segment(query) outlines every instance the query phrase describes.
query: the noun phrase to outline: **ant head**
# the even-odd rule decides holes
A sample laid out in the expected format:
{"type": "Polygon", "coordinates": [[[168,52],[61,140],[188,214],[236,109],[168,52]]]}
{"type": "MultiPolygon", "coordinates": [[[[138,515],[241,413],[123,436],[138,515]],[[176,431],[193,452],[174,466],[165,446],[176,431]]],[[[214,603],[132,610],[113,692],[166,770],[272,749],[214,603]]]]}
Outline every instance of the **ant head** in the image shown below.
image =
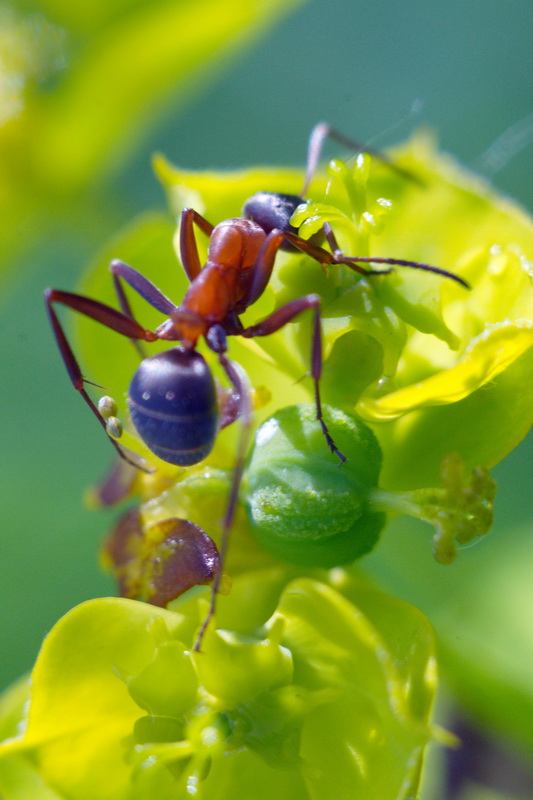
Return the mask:
{"type": "Polygon", "coordinates": [[[265,192],[258,192],[245,202],[243,209],[243,216],[257,223],[267,234],[276,229],[297,233],[296,229],[290,225],[290,220],[296,208],[306,201],[301,197],[296,195],[265,192]]]}

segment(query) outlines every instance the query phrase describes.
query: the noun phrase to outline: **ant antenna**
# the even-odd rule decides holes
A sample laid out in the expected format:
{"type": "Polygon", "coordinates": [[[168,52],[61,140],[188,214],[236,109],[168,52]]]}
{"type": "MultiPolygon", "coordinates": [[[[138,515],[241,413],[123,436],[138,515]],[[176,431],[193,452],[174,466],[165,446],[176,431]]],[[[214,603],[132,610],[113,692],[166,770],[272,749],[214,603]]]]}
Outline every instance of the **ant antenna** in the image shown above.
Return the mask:
{"type": "Polygon", "coordinates": [[[421,179],[410,171],[398,166],[395,162],[382,152],[358,141],[349,138],[326,123],[322,121],[314,127],[309,140],[306,173],[300,197],[305,197],[309,188],[310,183],[316,171],[326,138],[330,138],[357,154],[367,153],[384,164],[404,178],[419,185],[423,185],[421,179]]]}
{"type": "Polygon", "coordinates": [[[477,168],[488,176],[494,175],[505,167],[507,163],[523,150],[530,146],[533,140],[533,112],[508,127],[502,134],[500,134],[495,140],[476,160],[477,168]]]}

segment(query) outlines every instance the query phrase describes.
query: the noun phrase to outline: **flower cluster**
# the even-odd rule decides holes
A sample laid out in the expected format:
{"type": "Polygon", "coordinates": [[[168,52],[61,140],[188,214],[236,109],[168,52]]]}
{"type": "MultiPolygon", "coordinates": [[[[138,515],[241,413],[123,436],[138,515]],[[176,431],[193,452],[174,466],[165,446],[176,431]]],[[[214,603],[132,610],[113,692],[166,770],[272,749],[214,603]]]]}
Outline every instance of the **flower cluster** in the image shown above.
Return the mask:
{"type": "MultiPolygon", "coordinates": [[[[276,271],[260,299],[245,313],[244,324],[252,324],[288,300],[313,292],[321,296],[324,360],[320,391],[335,418],[340,410],[358,431],[348,460],[338,481],[349,480],[350,468],[362,458],[375,465],[371,483],[363,486],[364,501],[374,513],[408,513],[431,522],[436,528],[435,555],[443,564],[454,560],[458,546],[490,529],[494,488],[488,472],[527,433],[533,419],[529,391],[533,366],[533,288],[528,250],[531,225],[519,209],[493,195],[486,186],[434,151],[426,139],[418,137],[398,154],[399,161],[417,180],[409,180],[361,155],[350,168],[341,161],[331,162],[327,176],[318,177],[310,189],[315,200],[299,206],[292,221],[306,238],[330,223],[344,254],[404,259],[433,265],[466,281],[471,289],[441,274],[399,265],[387,274],[374,274],[383,265],[362,264],[370,270],[366,277],[342,264],[324,268],[305,255],[279,253],[276,271]],[[452,461],[461,480],[447,482],[452,461]]],[[[323,504],[317,488],[318,503],[302,508],[293,472],[279,479],[288,462],[300,464],[300,481],[310,486],[326,478],[328,452],[316,437],[290,450],[296,430],[289,430],[267,452],[256,442],[243,493],[254,535],[263,542],[268,507],[280,537],[278,501],[290,510],[284,530],[312,519],[307,532],[311,541],[320,527],[330,536],[350,528],[345,503],[323,504]],[[275,484],[271,495],[255,468],[261,460],[262,474],[271,469],[275,484]]],[[[303,315],[274,335],[251,340],[232,336],[230,354],[249,374],[253,388],[256,427],[273,417],[277,431],[288,426],[277,419],[288,407],[309,401],[310,381],[301,380],[310,368],[311,319],[303,315]]],[[[220,496],[220,470],[231,470],[235,462],[237,424],[220,433],[214,451],[200,467],[184,472],[157,461],[127,431],[121,440],[158,465],[156,477],[139,477],[134,488],[144,501],[140,513],[147,528],[167,517],[190,520],[213,536],[217,526],[211,518],[205,528],[205,513],[189,494],[188,485],[197,486],[199,473],[204,495],[220,496]]],[[[259,185],[273,191],[299,191],[300,174],[253,170],[236,174],[186,173],[175,169],[159,156],[154,163],[177,217],[185,206],[193,205],[210,220],[237,215],[245,200],[259,185]]],[[[102,380],[120,397],[126,384],[122,357],[107,360],[102,380]]],[[[88,363],[101,364],[100,334],[81,322],[81,343],[88,363]]],[[[128,235],[137,252],[139,236],[153,243],[152,219],[128,235]]],[[[90,276],[86,288],[100,294],[103,270],[97,269],[90,276]]],[[[167,262],[159,257],[158,283],[169,279],[167,262]]],[[[352,552],[360,555],[372,547],[352,543],[352,552]]],[[[375,518],[373,545],[384,525],[375,518]]],[[[350,497],[361,499],[352,481],[350,497]]],[[[276,553],[287,559],[290,546],[276,553]]]]}
{"type": "MultiPolygon", "coordinates": [[[[208,632],[201,653],[191,653],[191,642],[204,604],[188,600],[167,611],[130,600],[109,598],[86,602],[65,616],[47,638],[33,672],[31,698],[23,733],[3,743],[0,762],[0,784],[7,799],[17,787],[25,786],[25,800],[72,798],[127,800],[246,797],[270,798],[274,792],[285,798],[347,800],[357,797],[409,797],[416,790],[424,745],[434,734],[429,721],[436,679],[432,630],[424,617],[411,606],[388,597],[341,571],[291,579],[278,568],[236,579],[231,596],[222,599],[219,616],[225,630],[208,632]]],[[[20,700],[19,691],[6,699],[15,707],[20,700]]]]}
{"type": "MultiPolygon", "coordinates": [[[[389,514],[406,513],[434,524],[436,558],[449,564],[460,546],[490,529],[495,488],[488,471],[529,431],[533,416],[533,274],[530,261],[531,225],[521,211],[439,154],[420,136],[394,155],[415,181],[360,156],[352,167],[337,161],[311,185],[312,201],[298,208],[292,220],[306,238],[330,222],[344,255],[417,261],[459,276],[471,289],[442,274],[399,266],[387,274],[361,274],[340,263],[324,269],[302,254],[279,254],[275,273],[261,298],[245,313],[244,324],[252,324],[289,299],[314,292],[321,296],[324,360],[321,382],[325,421],[348,462],[340,467],[325,444],[304,376],[309,368],[311,321],[303,316],[274,335],[251,340],[231,336],[229,356],[247,371],[253,388],[255,442],[244,475],[214,624],[209,624],[199,653],[192,646],[209,604],[209,584],[216,556],[204,557],[193,582],[179,554],[196,563],[218,531],[224,516],[239,434],[239,421],[221,431],[209,459],[191,468],[170,467],[148,452],[129,425],[123,397],[136,362],[127,341],[109,349],[107,330],[81,319],[77,333],[86,374],[94,374],[116,400],[111,416],[123,422],[109,431],[156,469],[135,476],[120,466],[92,495],[102,503],[135,496],[136,508],[124,514],[106,545],[105,561],[116,573],[123,598],[94,600],[69,612],[48,635],[34,670],[28,704],[26,687],[16,687],[5,699],[4,743],[0,750],[0,789],[7,800],[18,797],[78,800],[251,796],[312,800],[409,797],[416,795],[424,746],[437,733],[429,722],[436,679],[432,633],[419,611],[377,591],[350,564],[375,547],[389,514]],[[170,609],[138,602],[137,596],[170,609]]],[[[240,215],[243,201],[259,189],[298,193],[302,176],[295,171],[253,170],[237,174],[196,174],[176,170],[160,157],[154,162],[175,214],[191,205],[213,222],[240,215]]],[[[149,276],[172,298],[183,296],[186,287],[169,246],[174,226],[161,216],[147,216],[114,242],[87,277],[83,292],[112,303],[106,265],[117,253],[149,276]]],[[[133,313],[149,328],[162,320],[138,298],[132,298],[133,313]]]]}

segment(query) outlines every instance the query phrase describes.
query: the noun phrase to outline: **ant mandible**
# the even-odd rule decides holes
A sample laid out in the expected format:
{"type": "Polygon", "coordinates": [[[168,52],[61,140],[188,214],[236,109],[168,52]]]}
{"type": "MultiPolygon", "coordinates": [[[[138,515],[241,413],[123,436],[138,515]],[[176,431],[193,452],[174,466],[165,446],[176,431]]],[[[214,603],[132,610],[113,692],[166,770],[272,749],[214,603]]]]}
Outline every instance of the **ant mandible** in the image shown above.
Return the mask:
{"type": "MultiPolygon", "coordinates": [[[[238,317],[260,297],[269,282],[278,250],[283,247],[300,250],[323,265],[344,264],[365,275],[382,274],[391,270],[375,271],[362,268],[358,262],[372,262],[413,267],[435,272],[466,285],[458,276],[430,265],[390,258],[361,258],[344,256],[338,248],[331,228],[325,225],[324,234],[333,252],[300,237],[290,223],[291,214],[302,201],[316,168],[325,139],[329,136],[358,151],[369,149],[347,139],[322,123],[314,128],[310,140],[305,181],[301,196],[259,193],[245,204],[243,217],[228,219],[214,226],[192,208],[184,209],[181,216],[180,247],[182,265],[191,283],[180,305],[173,304],[155,285],[135,269],[116,259],[109,265],[121,310],[79,294],[55,289],[46,289],[45,300],[55,337],[72,384],[107,431],[106,423],[85,388],[85,379],[53,306],[60,304],[89,317],[137,343],[161,340],[180,344],[150,357],[143,357],[129,386],[128,403],[133,423],[148,448],[161,459],[174,465],[192,465],[200,462],[210,453],[219,429],[241,417],[245,431],[250,425],[249,391],[243,370],[227,357],[227,336],[260,337],[275,333],[307,309],[314,315],[310,359],[317,419],[329,448],[342,462],[346,460],[333,441],[322,415],[320,384],[322,364],[320,297],[312,293],[290,301],[256,324],[245,328],[238,317]],[[147,330],[134,318],[124,291],[123,281],[167,318],[155,331],[147,330]],[[205,358],[195,349],[201,338],[215,354],[235,392],[219,408],[214,378],[205,358]],[[208,258],[203,268],[199,257],[194,225],[209,238],[208,258]]],[[[246,439],[242,434],[222,529],[220,564],[224,562],[244,464],[246,439]]],[[[199,649],[206,627],[213,615],[222,572],[219,567],[213,580],[210,610],[202,626],[194,649],[199,649]]],[[[108,437],[122,459],[139,467],[112,437],[108,437]]],[[[406,173],[383,156],[373,153],[402,174],[406,173]]]]}

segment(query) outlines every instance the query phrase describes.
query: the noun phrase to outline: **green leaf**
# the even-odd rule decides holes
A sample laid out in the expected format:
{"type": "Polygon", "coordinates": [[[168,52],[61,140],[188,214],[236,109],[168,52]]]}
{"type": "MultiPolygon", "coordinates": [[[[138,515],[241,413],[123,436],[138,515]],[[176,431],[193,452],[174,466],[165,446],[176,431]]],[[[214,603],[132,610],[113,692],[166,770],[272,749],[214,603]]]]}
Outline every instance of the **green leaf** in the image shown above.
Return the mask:
{"type": "Polygon", "coordinates": [[[155,3],[133,5],[127,14],[108,19],[107,24],[91,42],[91,46],[80,51],[69,74],[43,107],[40,116],[39,166],[52,176],[58,172],[77,185],[99,177],[129,155],[141,136],[171,100],[174,106],[186,99],[209,74],[264,32],[267,26],[300,0],[294,0],[289,4],[271,0],[251,4],[238,0],[199,0],[193,4],[183,0],[162,0],[155,3]]]}
{"type": "Polygon", "coordinates": [[[436,630],[438,639],[439,668],[443,681],[474,720],[517,746],[527,754],[533,752],[533,677],[530,667],[533,657],[533,640],[531,621],[533,594],[530,576],[531,552],[531,525],[516,529],[499,530],[481,546],[464,548],[453,567],[444,569],[420,552],[420,527],[406,520],[398,520],[366,563],[372,574],[396,594],[414,603],[428,616],[436,630]]]}
{"type": "Polygon", "coordinates": [[[93,229],[110,230],[120,200],[100,197],[94,190],[132,156],[139,144],[169,110],[178,108],[259,37],[282,16],[302,1],[262,0],[256,4],[238,0],[200,0],[192,4],[184,0],[122,0],[118,3],[67,4],[61,0],[45,0],[34,15],[12,10],[6,13],[0,56],[7,69],[6,86],[17,87],[16,96],[0,94],[0,169],[3,177],[0,211],[5,227],[0,252],[0,267],[5,259],[50,233],[50,227],[83,229],[90,213],[93,229]]]}
{"type": "Polygon", "coordinates": [[[127,788],[129,770],[123,759],[122,738],[130,733],[135,720],[141,713],[118,674],[135,674],[145,668],[153,657],[159,639],[179,630],[182,618],[178,615],[131,601],[109,598],[104,600],[91,601],[76,608],[60,621],[46,639],[32,677],[31,703],[23,740],[7,745],[7,755],[38,753],[39,777],[57,789],[59,795],[84,799],[95,798],[95,787],[100,783],[100,797],[118,800],[128,797],[127,788]]]}
{"type": "Polygon", "coordinates": [[[323,584],[311,583],[304,579],[289,586],[281,604],[280,613],[287,623],[286,641],[291,642],[295,663],[295,679],[318,692],[332,684],[338,690],[318,703],[307,719],[303,730],[302,755],[312,766],[308,780],[310,797],[322,800],[348,800],[390,797],[405,798],[416,794],[419,760],[428,734],[427,722],[428,702],[433,695],[435,675],[431,652],[431,633],[416,611],[354,583],[342,584],[342,577],[339,588],[352,602],[364,604],[358,614],[344,597],[323,584]],[[392,628],[392,617],[396,620],[399,638],[390,650],[395,635],[392,628]]]}

